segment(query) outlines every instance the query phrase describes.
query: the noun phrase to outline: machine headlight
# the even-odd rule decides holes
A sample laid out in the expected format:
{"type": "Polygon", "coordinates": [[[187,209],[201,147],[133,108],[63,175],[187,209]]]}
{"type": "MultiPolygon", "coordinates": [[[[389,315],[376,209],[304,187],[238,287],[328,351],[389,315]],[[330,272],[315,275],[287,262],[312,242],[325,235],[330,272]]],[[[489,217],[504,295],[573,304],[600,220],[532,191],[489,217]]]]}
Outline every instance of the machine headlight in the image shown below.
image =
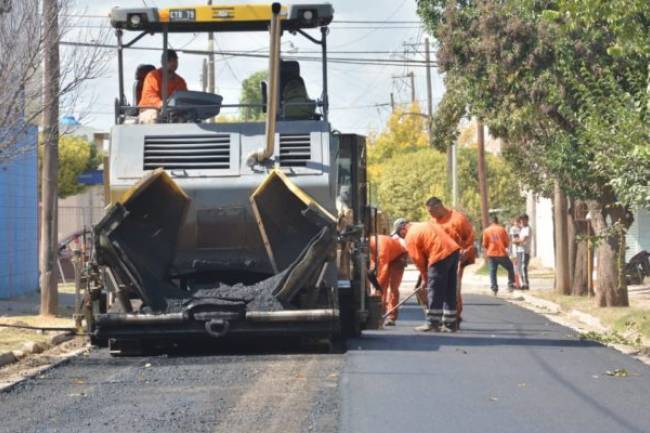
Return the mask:
{"type": "Polygon", "coordinates": [[[306,21],[310,21],[312,20],[314,15],[312,11],[310,10],[305,10],[303,13],[303,19],[306,21]]]}
{"type": "Polygon", "coordinates": [[[142,22],[142,17],[138,14],[134,14],[129,16],[129,24],[133,27],[139,27],[142,22]]]}

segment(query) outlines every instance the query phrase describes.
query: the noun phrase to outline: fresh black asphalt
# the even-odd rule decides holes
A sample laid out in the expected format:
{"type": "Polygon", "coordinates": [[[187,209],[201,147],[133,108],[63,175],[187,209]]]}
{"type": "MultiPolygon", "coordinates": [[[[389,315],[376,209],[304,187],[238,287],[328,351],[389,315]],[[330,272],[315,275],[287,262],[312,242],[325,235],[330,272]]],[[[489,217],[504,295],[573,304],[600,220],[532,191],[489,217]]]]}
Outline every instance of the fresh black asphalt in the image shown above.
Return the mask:
{"type": "Polygon", "coordinates": [[[329,354],[300,350],[229,350],[205,355],[111,358],[105,350],[95,350],[0,394],[0,432],[270,432],[413,433],[428,432],[491,433],[650,432],[650,368],[634,359],[590,341],[583,341],[572,331],[531,312],[492,297],[471,295],[466,296],[466,320],[459,334],[418,334],[411,329],[422,321],[423,313],[416,304],[405,305],[395,328],[364,333],[364,337],[350,340],[346,354],[329,354]],[[624,368],[628,377],[610,377],[605,372],[624,368]]]}
{"type": "Polygon", "coordinates": [[[363,338],[351,342],[339,387],[341,402],[340,433],[430,433],[435,432],[494,433],[607,433],[618,432],[635,433],[650,432],[650,368],[635,359],[591,341],[581,341],[576,333],[527,310],[488,296],[466,296],[466,320],[459,334],[417,334],[411,329],[422,321],[423,313],[417,305],[408,305],[401,312],[395,329],[367,333],[363,338]],[[629,377],[612,377],[605,373],[624,368],[629,377]]]}

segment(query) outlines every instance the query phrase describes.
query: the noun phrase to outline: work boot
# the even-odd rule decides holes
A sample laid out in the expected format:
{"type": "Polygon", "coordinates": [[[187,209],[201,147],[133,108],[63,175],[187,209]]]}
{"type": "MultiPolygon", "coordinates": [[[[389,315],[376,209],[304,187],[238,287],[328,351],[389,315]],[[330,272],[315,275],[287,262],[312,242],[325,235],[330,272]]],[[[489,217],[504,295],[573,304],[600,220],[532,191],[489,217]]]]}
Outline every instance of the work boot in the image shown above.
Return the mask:
{"type": "Polygon", "coordinates": [[[516,288],[514,284],[508,284],[508,291],[509,293],[513,293],[515,289],[516,288]]]}
{"type": "Polygon", "coordinates": [[[428,322],[423,325],[418,326],[414,328],[415,331],[420,332],[438,332],[440,328],[439,326],[433,323],[428,322]]]}
{"type": "Polygon", "coordinates": [[[447,325],[443,324],[439,331],[443,333],[455,333],[457,330],[457,326],[454,324],[447,325]]]}
{"type": "Polygon", "coordinates": [[[499,289],[494,288],[492,289],[491,289],[493,293],[494,296],[497,296],[498,290],[499,289]]]}
{"type": "Polygon", "coordinates": [[[392,326],[396,326],[396,323],[394,319],[389,318],[385,320],[384,325],[385,327],[392,326]]]}

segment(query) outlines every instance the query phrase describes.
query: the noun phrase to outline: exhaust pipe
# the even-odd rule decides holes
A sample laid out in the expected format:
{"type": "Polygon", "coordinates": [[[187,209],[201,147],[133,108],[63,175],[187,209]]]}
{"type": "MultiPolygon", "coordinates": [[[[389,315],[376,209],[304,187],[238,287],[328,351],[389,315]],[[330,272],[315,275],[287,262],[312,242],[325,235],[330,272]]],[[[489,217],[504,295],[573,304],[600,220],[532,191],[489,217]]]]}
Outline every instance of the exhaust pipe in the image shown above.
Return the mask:
{"type": "Polygon", "coordinates": [[[272,14],[270,26],[270,42],[269,65],[269,96],[267,99],[267,114],[265,131],[266,139],[266,144],[265,148],[259,149],[248,156],[247,163],[251,167],[266,160],[272,156],[274,151],[275,141],[276,121],[279,96],[279,69],[280,47],[281,30],[280,15],[281,7],[280,3],[273,3],[271,7],[272,9],[272,14]]]}

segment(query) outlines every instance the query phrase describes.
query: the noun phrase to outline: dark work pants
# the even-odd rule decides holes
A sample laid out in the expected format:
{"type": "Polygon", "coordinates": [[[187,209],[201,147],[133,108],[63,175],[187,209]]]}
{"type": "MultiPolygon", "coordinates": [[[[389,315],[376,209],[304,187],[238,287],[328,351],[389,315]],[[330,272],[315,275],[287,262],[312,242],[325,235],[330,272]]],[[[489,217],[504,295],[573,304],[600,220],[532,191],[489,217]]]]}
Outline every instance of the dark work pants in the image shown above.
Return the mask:
{"type": "Polygon", "coordinates": [[[429,266],[428,271],[428,302],[427,321],[437,326],[443,323],[448,326],[454,325],[456,320],[456,295],[457,273],[459,253],[456,252],[444,259],[429,266]]]}
{"type": "Polygon", "coordinates": [[[497,275],[497,270],[499,265],[503,266],[506,270],[508,274],[508,283],[510,287],[514,287],[514,270],[512,262],[508,256],[489,256],[488,259],[488,267],[490,279],[490,288],[494,291],[498,290],[497,275]]]}

